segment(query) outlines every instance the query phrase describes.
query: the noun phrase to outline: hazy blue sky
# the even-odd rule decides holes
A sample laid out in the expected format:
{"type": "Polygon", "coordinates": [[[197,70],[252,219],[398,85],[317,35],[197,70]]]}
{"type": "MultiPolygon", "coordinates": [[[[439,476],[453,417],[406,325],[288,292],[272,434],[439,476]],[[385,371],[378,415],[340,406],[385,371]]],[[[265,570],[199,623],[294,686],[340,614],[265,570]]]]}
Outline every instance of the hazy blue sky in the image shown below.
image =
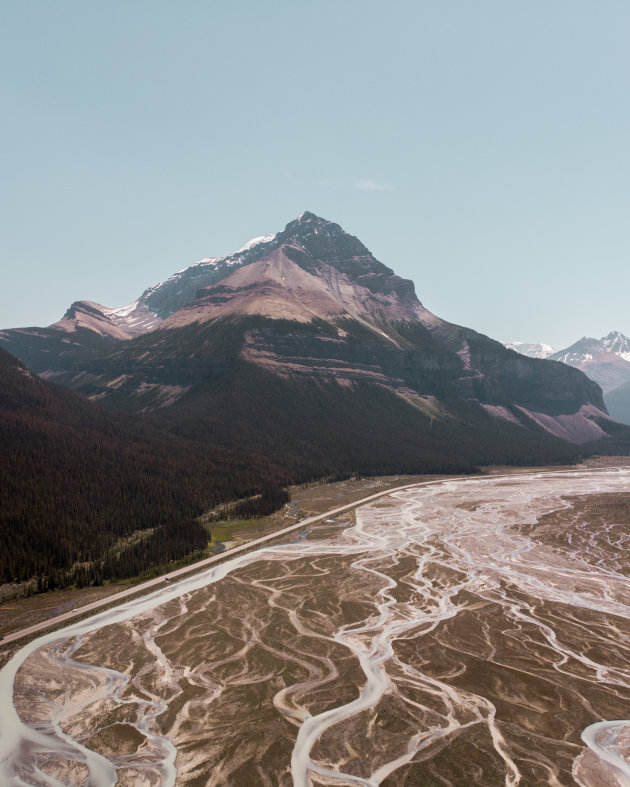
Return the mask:
{"type": "Polygon", "coordinates": [[[306,209],[342,224],[399,274],[414,280],[420,300],[438,315],[498,338],[549,342],[562,348],[584,334],[600,336],[614,328],[630,334],[630,3],[625,0],[461,0],[370,2],[366,0],[269,1],[5,0],[0,4],[2,280],[0,326],[43,325],[58,319],[73,300],[89,299],[116,307],[134,300],[146,287],[201,258],[232,252],[252,236],[275,232],[306,209]]]}

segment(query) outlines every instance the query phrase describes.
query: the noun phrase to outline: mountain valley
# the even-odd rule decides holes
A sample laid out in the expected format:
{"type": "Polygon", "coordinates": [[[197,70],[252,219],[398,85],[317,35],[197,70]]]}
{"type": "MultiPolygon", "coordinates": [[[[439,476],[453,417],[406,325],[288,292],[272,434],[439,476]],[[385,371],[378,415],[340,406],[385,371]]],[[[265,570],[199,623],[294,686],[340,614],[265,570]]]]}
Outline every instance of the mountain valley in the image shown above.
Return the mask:
{"type": "MultiPolygon", "coordinates": [[[[54,325],[0,331],[0,439],[5,449],[0,474],[0,578],[39,591],[157,575],[139,595],[135,584],[111,609],[65,612],[64,628],[41,635],[13,654],[0,672],[0,776],[7,784],[70,785],[280,784],[284,785],[549,784],[612,785],[618,772],[625,773],[623,711],[630,693],[626,671],[628,468],[618,457],[598,465],[552,469],[593,455],[629,453],[630,429],[609,417],[599,383],[565,362],[524,355],[470,329],[444,321],[422,306],[412,282],[401,278],[338,225],[306,212],[277,234],[256,238],[228,257],[206,259],[145,290],[137,301],[119,309],[79,300],[54,325]],[[299,489],[290,501],[287,486],[350,478],[366,484],[360,507],[350,512],[343,488],[307,494],[326,500],[317,521],[302,518],[299,489]],[[276,511],[272,542],[260,543],[260,516],[276,511]],[[234,524],[249,534],[238,548],[224,536],[234,524]],[[496,464],[540,467],[531,470],[479,469],[496,464]],[[592,646],[582,654],[585,631],[592,646]]],[[[23,628],[8,639],[34,634],[23,628]]]]}
{"type": "Polygon", "coordinates": [[[276,234],[254,239],[229,257],[205,259],[148,289],[131,305],[116,309],[85,301],[75,302],[60,321],[46,328],[6,329],[0,332],[0,346],[22,359],[39,378],[4,354],[4,422],[12,452],[3,485],[7,499],[2,513],[5,544],[13,543],[22,523],[39,515],[41,528],[61,512],[71,534],[64,555],[4,565],[5,580],[37,575],[41,586],[70,582],[84,563],[83,581],[98,581],[103,576],[123,576],[206,547],[208,539],[197,518],[205,511],[230,500],[258,500],[242,510],[265,513],[284,502],[286,484],[353,475],[474,472],[482,464],[568,463],[593,452],[618,453],[628,449],[630,430],[608,417],[599,385],[563,363],[525,357],[472,330],[445,322],[427,310],[416,297],[414,285],[374,258],[365,245],[336,224],[306,212],[276,234]],[[152,474],[190,535],[190,544],[181,530],[177,547],[152,548],[167,531],[149,529],[157,514],[144,503],[152,474]],[[42,514],[23,489],[27,456],[38,455],[37,487],[58,496],[54,508],[42,514]],[[116,450],[121,459],[117,477],[124,477],[127,460],[135,466],[126,492],[114,492],[106,504],[104,489],[118,485],[99,457],[116,450]],[[91,534],[106,520],[121,521],[127,508],[145,512],[130,518],[88,550],[91,534]],[[179,474],[190,479],[190,485],[173,494],[179,474]],[[93,500],[80,493],[86,482],[96,487],[93,500]],[[95,450],[96,462],[83,460],[84,449],[95,450]],[[60,449],[67,463],[53,468],[60,449]]]}

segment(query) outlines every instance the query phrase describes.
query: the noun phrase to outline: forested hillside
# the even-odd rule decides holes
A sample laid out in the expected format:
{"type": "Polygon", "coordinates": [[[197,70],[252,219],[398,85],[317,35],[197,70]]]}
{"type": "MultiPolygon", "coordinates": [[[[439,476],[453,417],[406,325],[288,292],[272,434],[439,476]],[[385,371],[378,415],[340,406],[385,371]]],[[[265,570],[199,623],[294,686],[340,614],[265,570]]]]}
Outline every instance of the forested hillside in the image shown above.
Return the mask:
{"type": "Polygon", "coordinates": [[[259,494],[262,486],[281,489],[288,479],[260,455],[194,445],[189,441],[160,434],[139,419],[111,413],[77,395],[37,378],[13,357],[0,350],[0,581],[24,580],[38,575],[42,587],[78,581],[100,582],[103,578],[131,576],[150,566],[179,558],[207,545],[207,534],[195,518],[220,502],[259,494]]]}

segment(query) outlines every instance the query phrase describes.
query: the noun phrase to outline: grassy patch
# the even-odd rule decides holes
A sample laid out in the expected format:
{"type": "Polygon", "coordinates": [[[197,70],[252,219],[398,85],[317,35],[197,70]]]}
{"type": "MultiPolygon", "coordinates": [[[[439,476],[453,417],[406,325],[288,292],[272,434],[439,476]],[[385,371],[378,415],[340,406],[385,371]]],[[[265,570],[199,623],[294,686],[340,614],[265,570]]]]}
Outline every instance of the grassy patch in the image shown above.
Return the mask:
{"type": "Polygon", "coordinates": [[[209,535],[211,548],[219,543],[235,541],[246,541],[254,539],[285,526],[291,523],[286,516],[278,515],[272,515],[254,519],[238,519],[218,521],[202,521],[209,535]]]}

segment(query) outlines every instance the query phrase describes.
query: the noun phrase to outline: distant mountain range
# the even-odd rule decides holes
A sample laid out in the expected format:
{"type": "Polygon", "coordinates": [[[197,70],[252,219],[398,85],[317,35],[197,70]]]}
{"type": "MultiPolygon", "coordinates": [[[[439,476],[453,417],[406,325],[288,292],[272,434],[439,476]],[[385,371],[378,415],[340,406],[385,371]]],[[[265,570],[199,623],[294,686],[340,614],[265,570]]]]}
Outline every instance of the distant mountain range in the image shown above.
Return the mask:
{"type": "Polygon", "coordinates": [[[549,345],[541,343],[535,343],[502,341],[507,348],[532,358],[547,358],[555,353],[555,349],[549,345]]]}
{"type": "Polygon", "coordinates": [[[530,357],[546,357],[579,369],[601,386],[604,393],[604,401],[611,416],[622,423],[630,424],[630,339],[618,331],[613,331],[600,339],[583,337],[568,348],[557,351],[547,345],[518,342],[504,342],[505,346],[530,357]],[[547,352],[542,356],[540,352],[547,352]]]}
{"type": "Polygon", "coordinates": [[[599,340],[585,337],[569,347],[553,354],[549,357],[580,369],[586,374],[600,384],[605,394],[630,381],[630,341],[618,331],[614,331],[599,340]]]}

